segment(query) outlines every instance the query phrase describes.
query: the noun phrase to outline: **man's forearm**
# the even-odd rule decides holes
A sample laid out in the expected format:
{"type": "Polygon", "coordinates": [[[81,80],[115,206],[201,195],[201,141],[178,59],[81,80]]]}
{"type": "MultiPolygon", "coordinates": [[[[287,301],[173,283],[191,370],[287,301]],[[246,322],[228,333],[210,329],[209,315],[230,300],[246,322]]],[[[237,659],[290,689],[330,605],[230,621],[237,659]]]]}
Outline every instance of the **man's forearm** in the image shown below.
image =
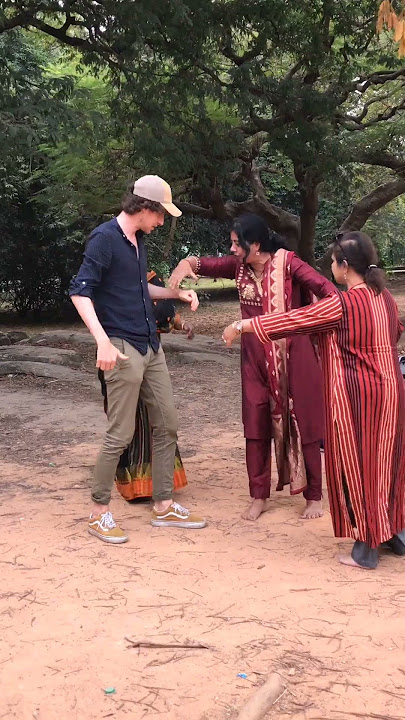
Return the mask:
{"type": "Polygon", "coordinates": [[[81,318],[98,344],[109,339],[101,325],[96,314],[92,300],[88,297],[77,295],[72,295],[71,299],[81,318]]]}
{"type": "Polygon", "coordinates": [[[148,283],[149,293],[152,300],[175,299],[179,299],[179,290],[170,288],[157,286],[152,284],[153,283],[148,283]]]}

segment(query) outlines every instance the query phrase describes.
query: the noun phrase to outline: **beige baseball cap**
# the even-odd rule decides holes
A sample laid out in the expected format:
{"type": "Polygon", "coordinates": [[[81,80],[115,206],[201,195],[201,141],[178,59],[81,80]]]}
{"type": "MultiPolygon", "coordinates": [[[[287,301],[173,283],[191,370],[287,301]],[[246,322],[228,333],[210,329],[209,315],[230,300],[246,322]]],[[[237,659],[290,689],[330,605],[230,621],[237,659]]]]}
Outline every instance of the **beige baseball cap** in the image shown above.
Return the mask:
{"type": "Polygon", "coordinates": [[[179,217],[183,213],[172,203],[172,194],[170,185],[157,175],[146,175],[135,181],[133,188],[133,194],[138,196],[161,204],[169,214],[175,217],[179,217]]]}

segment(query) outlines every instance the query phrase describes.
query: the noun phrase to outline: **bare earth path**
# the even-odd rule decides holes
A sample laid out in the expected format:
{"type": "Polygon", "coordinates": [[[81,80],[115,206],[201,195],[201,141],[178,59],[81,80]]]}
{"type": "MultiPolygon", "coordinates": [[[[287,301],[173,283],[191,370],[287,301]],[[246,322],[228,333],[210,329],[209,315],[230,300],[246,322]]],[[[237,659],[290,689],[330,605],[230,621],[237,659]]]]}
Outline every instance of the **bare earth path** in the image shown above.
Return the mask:
{"type": "Polygon", "coordinates": [[[280,671],[285,679],[286,691],[267,716],[281,720],[349,720],[353,718],[403,719],[405,715],[405,562],[385,554],[377,571],[368,573],[337,565],[334,555],[351,544],[333,539],[329,512],[320,521],[299,521],[302,499],[274,492],[270,511],[254,525],[239,519],[248,497],[239,402],[240,387],[237,355],[226,363],[184,363],[178,353],[167,353],[181,421],[180,444],[190,484],[178,497],[180,502],[198,508],[210,521],[206,531],[154,530],[148,523],[149,506],[126,504],[114,490],[113,511],[130,535],[130,543],[114,548],[87,535],[85,523],[91,469],[105,424],[98,391],[55,381],[8,378],[0,380],[1,523],[0,554],[0,718],[24,720],[76,720],[162,717],[166,720],[223,720],[237,717],[237,710],[269,671],[280,671]],[[202,649],[132,649],[126,639],[171,643],[198,643],[208,646],[202,649]],[[117,692],[107,696],[103,690],[113,687],[117,692]]]}

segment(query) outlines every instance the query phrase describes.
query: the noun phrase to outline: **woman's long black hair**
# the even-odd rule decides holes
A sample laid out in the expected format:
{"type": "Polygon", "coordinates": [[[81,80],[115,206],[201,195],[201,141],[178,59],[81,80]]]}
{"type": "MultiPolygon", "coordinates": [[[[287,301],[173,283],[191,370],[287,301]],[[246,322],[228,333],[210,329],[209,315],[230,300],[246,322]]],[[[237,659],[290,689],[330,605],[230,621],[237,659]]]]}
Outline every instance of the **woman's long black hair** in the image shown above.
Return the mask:
{"type": "Polygon", "coordinates": [[[250,213],[244,214],[236,218],[232,226],[231,230],[236,233],[240,245],[248,254],[252,244],[257,243],[261,251],[273,254],[280,248],[288,249],[286,242],[278,233],[273,232],[259,215],[250,213]]]}

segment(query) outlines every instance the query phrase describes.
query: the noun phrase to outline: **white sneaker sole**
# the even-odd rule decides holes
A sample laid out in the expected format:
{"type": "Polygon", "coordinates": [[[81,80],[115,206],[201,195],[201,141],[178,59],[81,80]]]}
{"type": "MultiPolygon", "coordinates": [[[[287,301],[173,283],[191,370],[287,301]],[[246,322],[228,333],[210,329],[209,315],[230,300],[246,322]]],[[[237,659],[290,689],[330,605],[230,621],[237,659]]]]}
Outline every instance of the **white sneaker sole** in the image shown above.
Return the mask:
{"type": "Polygon", "coordinates": [[[91,528],[88,528],[88,533],[96,537],[105,542],[112,544],[121,544],[128,541],[128,537],[127,536],[121,537],[112,537],[104,536],[99,533],[91,528]]]}
{"type": "Polygon", "coordinates": [[[205,520],[199,522],[177,521],[153,520],[151,520],[151,525],[155,527],[176,527],[186,529],[200,529],[204,528],[207,524],[205,520]]]}

